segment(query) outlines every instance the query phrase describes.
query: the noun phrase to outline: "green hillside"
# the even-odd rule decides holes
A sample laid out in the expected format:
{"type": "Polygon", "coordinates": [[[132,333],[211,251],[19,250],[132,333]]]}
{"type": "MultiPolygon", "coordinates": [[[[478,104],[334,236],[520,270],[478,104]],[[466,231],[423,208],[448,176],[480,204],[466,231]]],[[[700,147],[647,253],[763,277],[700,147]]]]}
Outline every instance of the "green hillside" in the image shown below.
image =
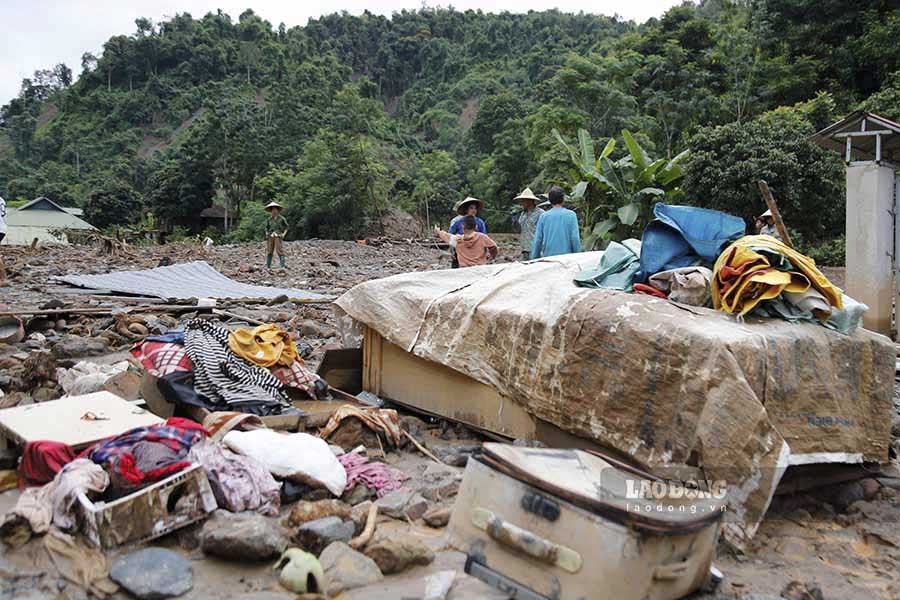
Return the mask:
{"type": "Polygon", "coordinates": [[[86,209],[87,218],[99,226],[136,222],[147,209],[169,222],[201,228],[198,213],[213,202],[228,202],[243,218],[234,236],[249,235],[265,201],[279,200],[297,237],[349,237],[361,234],[391,205],[442,220],[454,201],[467,193],[487,200],[489,227],[507,228],[511,196],[524,187],[561,183],[571,190],[580,178],[567,151],[551,132],[555,128],[575,148],[577,130],[585,128],[599,151],[609,138],[618,138],[611,160],[628,155],[621,133],[627,128],[649,156],[671,158],[687,148],[679,201],[725,209],[748,218],[762,209],[754,181],[767,178],[790,224],[807,243],[822,244],[839,236],[843,227],[843,181],[840,160],[804,141],[811,132],[861,105],[892,117],[900,117],[900,9],[891,1],[785,0],[714,1],[682,5],[642,25],[601,16],[550,11],[497,15],[439,9],[397,13],[391,16],[333,14],[289,30],[247,10],[235,21],[221,13],[196,18],[184,13],[160,24],[139,18],[134,33],[110,38],[100,56],[84,55],[77,80],[65,65],[38,72],[0,112],[0,194],[12,199],[44,196],[86,209]]]}

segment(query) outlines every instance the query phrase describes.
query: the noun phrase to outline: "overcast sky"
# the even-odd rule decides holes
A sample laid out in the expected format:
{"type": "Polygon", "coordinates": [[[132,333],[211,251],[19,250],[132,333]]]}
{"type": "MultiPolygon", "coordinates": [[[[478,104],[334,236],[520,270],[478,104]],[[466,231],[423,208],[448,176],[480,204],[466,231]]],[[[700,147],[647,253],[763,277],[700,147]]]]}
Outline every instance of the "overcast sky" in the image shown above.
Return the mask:
{"type": "MultiPolygon", "coordinates": [[[[65,63],[78,75],[82,53],[89,51],[99,54],[103,43],[113,35],[135,33],[134,19],[145,16],[156,22],[179,13],[188,12],[196,18],[220,8],[235,20],[248,6],[275,26],[282,22],[288,26],[305,25],[309,18],[342,10],[358,15],[365,10],[386,15],[403,8],[414,9],[422,6],[422,0],[339,0],[335,2],[307,2],[291,0],[0,0],[0,21],[3,25],[3,50],[0,59],[0,106],[17,95],[22,79],[29,76],[37,69],[51,67],[60,62],[65,63]]],[[[451,5],[459,10],[478,9],[488,12],[542,10],[557,8],[566,12],[590,12],[609,15],[618,14],[626,19],[642,22],[651,17],[660,15],[668,8],[681,2],[673,0],[474,0],[456,0],[452,2],[428,2],[428,6],[451,5]]]]}

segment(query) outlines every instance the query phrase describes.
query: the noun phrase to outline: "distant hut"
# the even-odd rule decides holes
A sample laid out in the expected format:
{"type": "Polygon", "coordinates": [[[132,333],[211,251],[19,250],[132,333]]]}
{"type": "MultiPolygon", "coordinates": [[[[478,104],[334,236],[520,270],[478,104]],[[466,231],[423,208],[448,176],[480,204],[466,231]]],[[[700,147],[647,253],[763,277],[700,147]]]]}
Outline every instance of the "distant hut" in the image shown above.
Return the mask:
{"type": "Polygon", "coordinates": [[[27,203],[16,209],[9,209],[7,213],[7,234],[3,241],[4,244],[15,245],[29,245],[36,239],[41,242],[62,243],[69,243],[65,231],[83,231],[96,230],[96,228],[81,218],[83,211],[77,208],[66,208],[45,197],[39,197],[27,203]]]}

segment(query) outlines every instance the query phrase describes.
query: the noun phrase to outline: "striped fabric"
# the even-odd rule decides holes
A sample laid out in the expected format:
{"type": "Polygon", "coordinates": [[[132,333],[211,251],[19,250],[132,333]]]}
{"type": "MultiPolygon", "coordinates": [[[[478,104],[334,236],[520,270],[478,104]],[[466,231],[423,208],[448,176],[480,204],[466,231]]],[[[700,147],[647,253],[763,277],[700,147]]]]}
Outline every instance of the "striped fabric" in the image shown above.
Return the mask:
{"type": "Polygon", "coordinates": [[[194,319],[185,323],[185,350],[194,366],[194,386],[197,392],[212,402],[230,410],[264,415],[280,413],[282,409],[290,406],[282,383],[268,371],[249,362],[233,353],[228,346],[229,330],[202,319],[194,319]]]}

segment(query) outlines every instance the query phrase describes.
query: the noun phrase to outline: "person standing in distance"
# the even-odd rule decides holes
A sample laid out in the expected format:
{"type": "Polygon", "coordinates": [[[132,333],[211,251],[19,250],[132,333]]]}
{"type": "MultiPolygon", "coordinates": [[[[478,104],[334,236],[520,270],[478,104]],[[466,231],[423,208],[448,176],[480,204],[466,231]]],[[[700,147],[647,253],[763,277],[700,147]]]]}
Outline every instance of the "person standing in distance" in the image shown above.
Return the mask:
{"type": "Polygon", "coordinates": [[[552,186],[548,194],[551,208],[540,216],[535,233],[531,251],[531,259],[581,252],[582,247],[577,216],[574,211],[564,208],[565,192],[560,186],[552,186]]]}

